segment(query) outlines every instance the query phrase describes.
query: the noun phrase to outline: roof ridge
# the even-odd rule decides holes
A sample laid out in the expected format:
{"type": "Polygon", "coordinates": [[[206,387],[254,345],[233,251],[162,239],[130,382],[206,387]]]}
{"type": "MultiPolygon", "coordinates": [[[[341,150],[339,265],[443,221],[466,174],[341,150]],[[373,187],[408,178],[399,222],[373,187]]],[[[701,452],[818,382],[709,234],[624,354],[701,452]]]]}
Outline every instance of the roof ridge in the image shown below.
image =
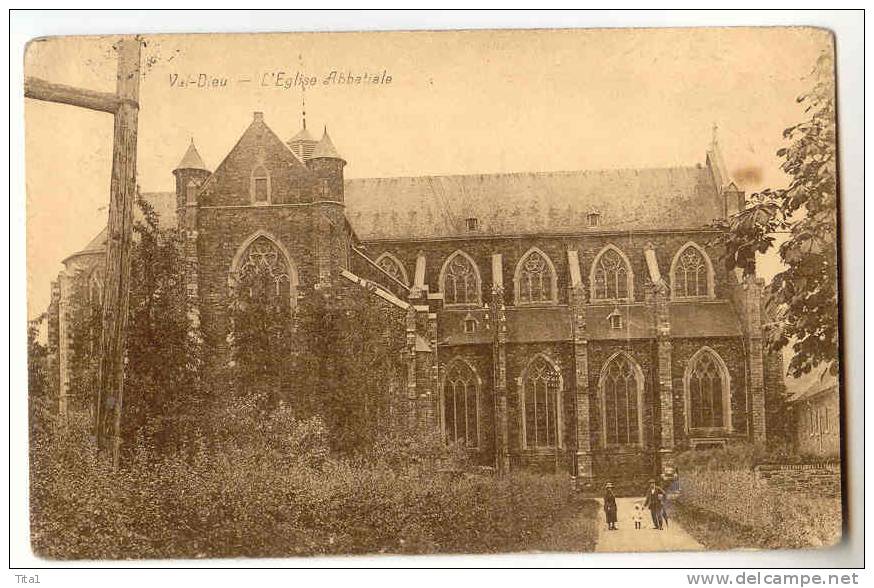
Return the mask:
{"type": "Polygon", "coordinates": [[[702,171],[706,169],[702,164],[691,165],[635,168],[630,167],[618,168],[601,168],[570,170],[525,171],[503,172],[490,172],[455,174],[430,174],[416,175],[358,177],[346,178],[346,181],[365,180],[384,180],[438,178],[467,178],[487,176],[501,176],[505,177],[518,176],[573,175],[601,173],[668,171],[669,170],[689,170],[702,171]]]}

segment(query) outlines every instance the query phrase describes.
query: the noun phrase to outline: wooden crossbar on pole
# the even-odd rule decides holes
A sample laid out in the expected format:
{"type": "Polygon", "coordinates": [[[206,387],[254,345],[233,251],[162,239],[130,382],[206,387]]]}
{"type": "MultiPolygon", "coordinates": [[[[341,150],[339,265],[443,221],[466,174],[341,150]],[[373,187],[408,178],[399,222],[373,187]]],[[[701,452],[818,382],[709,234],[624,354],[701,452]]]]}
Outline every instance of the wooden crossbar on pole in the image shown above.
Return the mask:
{"type": "Polygon", "coordinates": [[[114,114],[114,132],[107,243],[100,354],[99,384],[94,421],[98,450],[111,451],[113,467],[119,467],[121,445],[125,340],[128,312],[133,211],[136,188],[136,167],[141,47],[141,38],[137,36],[121,38],[116,47],[118,56],[116,93],[112,94],[53,83],[36,78],[26,78],[24,97],[58,103],[114,114]]]}
{"type": "Polygon", "coordinates": [[[39,100],[66,104],[97,111],[115,114],[121,102],[117,94],[105,93],[50,82],[37,78],[27,77],[24,85],[25,97],[39,100]]]}

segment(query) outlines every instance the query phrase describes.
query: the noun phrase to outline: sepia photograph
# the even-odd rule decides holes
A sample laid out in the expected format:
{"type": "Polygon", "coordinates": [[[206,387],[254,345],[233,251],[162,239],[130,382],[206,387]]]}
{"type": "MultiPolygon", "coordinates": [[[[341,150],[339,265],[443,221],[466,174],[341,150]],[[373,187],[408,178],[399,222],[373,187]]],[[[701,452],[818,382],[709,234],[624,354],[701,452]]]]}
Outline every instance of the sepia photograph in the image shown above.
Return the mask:
{"type": "Polygon", "coordinates": [[[33,38],[24,49],[23,109],[26,188],[28,518],[30,551],[45,562],[505,554],[827,550],[841,546],[847,531],[845,377],[843,373],[835,35],[825,27],[753,27],[512,29],[417,31],[71,35],[33,38]]]}

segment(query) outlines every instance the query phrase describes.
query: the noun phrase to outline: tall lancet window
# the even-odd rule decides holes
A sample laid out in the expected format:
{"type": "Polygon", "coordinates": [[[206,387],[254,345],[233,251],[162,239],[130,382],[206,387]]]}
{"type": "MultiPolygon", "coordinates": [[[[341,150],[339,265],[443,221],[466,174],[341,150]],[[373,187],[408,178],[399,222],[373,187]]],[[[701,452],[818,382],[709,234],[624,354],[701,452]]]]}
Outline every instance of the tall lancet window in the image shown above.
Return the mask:
{"type": "Polygon", "coordinates": [[[269,173],[263,164],[259,164],[252,172],[251,181],[251,189],[252,201],[255,203],[270,203],[270,190],[271,190],[269,173]]]}
{"type": "Polygon", "coordinates": [[[730,410],[728,392],[729,388],[727,370],[720,357],[712,350],[708,348],[703,348],[690,359],[686,374],[687,400],[687,420],[689,428],[721,428],[726,426],[729,421],[728,414],[730,410]]]}
{"type": "Polygon", "coordinates": [[[529,448],[546,447],[554,447],[560,444],[561,433],[560,422],[560,403],[561,377],[557,368],[544,355],[536,355],[526,368],[522,381],[523,389],[523,401],[525,446],[529,448]]]}
{"type": "Polygon", "coordinates": [[[637,364],[625,353],[621,352],[614,355],[606,364],[601,374],[600,385],[601,402],[605,444],[609,446],[641,444],[641,413],[643,386],[642,372],[637,364]]]}
{"type": "Polygon", "coordinates": [[[441,274],[441,282],[445,305],[478,305],[481,301],[480,287],[481,282],[477,267],[471,258],[461,251],[457,251],[445,262],[441,274]]]}
{"type": "Polygon", "coordinates": [[[444,380],[441,411],[445,437],[448,441],[461,443],[469,447],[479,447],[479,436],[478,417],[479,411],[478,396],[479,380],[471,365],[460,359],[455,359],[448,365],[444,380]]]}
{"type": "Polygon", "coordinates": [[[712,276],[710,264],[705,252],[694,243],[689,243],[680,249],[672,264],[672,272],[671,276],[673,297],[686,298],[707,297],[712,295],[712,276]]]}
{"type": "Polygon", "coordinates": [[[550,260],[544,253],[537,249],[532,249],[522,258],[517,267],[515,278],[516,304],[539,304],[556,302],[557,289],[556,284],[556,272],[550,260]]]}
{"type": "Polygon", "coordinates": [[[285,255],[272,240],[264,236],[259,236],[249,244],[240,258],[237,273],[237,280],[238,295],[245,300],[270,304],[289,303],[293,284],[292,272],[288,260],[285,255]]]}
{"type": "Polygon", "coordinates": [[[630,299],[632,295],[632,278],[631,269],[626,258],[614,246],[607,246],[595,259],[591,278],[592,284],[592,300],[615,300],[630,299]]]}

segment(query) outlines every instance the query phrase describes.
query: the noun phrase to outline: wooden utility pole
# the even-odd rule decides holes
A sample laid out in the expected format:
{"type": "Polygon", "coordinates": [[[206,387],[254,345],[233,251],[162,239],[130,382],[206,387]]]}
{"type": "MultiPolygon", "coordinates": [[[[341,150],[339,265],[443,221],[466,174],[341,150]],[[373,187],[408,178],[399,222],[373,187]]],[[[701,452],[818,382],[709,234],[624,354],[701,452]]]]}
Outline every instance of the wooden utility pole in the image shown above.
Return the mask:
{"type": "Polygon", "coordinates": [[[105,282],[102,304],[103,309],[100,354],[99,384],[95,415],[95,433],[99,450],[111,450],[113,466],[118,467],[120,455],[122,418],[125,339],[129,297],[130,267],[134,199],[136,190],[136,166],[141,40],[139,36],[121,38],[116,47],[118,55],[116,93],[111,94],[57,84],[34,78],[25,79],[25,97],[66,104],[114,114],[114,135],[108,230],[106,249],[105,282]]]}
{"type": "Polygon", "coordinates": [[[115,468],[119,464],[121,441],[125,340],[128,313],[133,210],[136,187],[136,165],[141,42],[139,38],[119,40],[116,94],[120,102],[114,117],[114,138],[105,275],[97,413],[98,419],[98,447],[104,450],[111,436],[112,461],[115,468]]]}

